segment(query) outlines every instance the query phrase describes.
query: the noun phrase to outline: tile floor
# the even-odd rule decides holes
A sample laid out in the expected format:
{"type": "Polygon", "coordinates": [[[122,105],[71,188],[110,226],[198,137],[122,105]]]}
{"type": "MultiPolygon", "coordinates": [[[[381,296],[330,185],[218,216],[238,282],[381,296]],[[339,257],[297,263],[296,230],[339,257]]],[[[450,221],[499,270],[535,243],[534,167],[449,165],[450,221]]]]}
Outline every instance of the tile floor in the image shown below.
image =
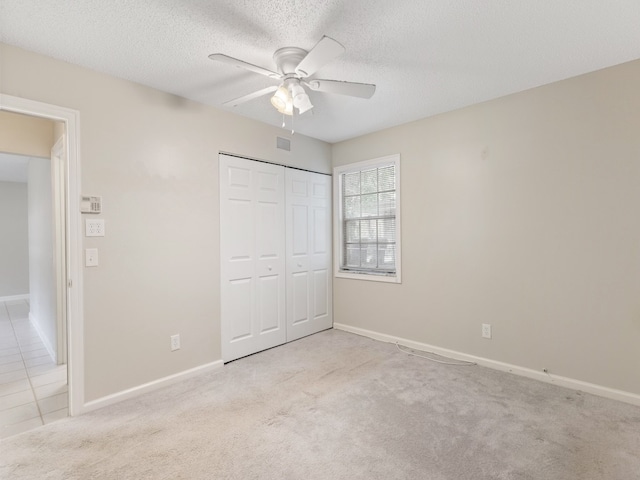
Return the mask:
{"type": "Polygon", "coordinates": [[[0,438],[11,436],[68,416],[67,366],[54,364],[39,336],[29,320],[29,303],[25,300],[0,302],[0,438]]]}

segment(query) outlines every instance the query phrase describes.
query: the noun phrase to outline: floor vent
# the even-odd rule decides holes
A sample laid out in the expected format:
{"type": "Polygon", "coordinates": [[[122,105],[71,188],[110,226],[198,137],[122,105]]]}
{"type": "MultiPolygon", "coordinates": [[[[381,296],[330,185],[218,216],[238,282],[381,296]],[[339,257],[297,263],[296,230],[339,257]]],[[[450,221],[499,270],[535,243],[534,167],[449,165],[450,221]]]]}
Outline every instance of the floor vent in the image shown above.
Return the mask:
{"type": "Polygon", "coordinates": [[[277,148],[283,150],[290,151],[290,144],[291,144],[290,140],[285,138],[279,137],[277,137],[277,148]]]}

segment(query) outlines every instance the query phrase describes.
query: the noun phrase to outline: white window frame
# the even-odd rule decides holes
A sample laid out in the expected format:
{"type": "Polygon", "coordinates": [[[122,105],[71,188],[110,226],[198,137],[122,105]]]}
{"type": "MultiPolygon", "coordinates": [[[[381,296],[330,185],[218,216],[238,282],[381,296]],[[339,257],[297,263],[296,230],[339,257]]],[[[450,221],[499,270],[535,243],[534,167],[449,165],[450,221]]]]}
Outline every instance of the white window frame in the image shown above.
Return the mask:
{"type": "Polygon", "coordinates": [[[334,217],[334,277],[341,278],[384,282],[391,283],[401,283],[401,195],[400,154],[396,154],[335,167],[333,171],[334,217]],[[395,165],[396,189],[396,270],[395,274],[372,271],[365,271],[359,272],[342,270],[341,264],[344,257],[343,232],[343,218],[342,191],[341,178],[343,174],[370,168],[387,166],[395,165]]]}

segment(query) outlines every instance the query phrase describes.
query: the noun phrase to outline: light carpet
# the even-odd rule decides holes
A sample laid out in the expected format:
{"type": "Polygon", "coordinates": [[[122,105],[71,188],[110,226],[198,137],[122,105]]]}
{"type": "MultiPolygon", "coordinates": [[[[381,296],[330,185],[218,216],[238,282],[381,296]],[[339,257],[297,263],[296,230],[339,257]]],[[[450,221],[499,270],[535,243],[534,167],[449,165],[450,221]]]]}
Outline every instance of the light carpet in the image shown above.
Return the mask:
{"type": "Polygon", "coordinates": [[[627,480],[640,478],[640,408],[481,367],[446,366],[403,353],[394,346],[340,331],[330,330],[230,363],[218,372],[203,375],[134,399],[0,441],[0,478],[15,479],[399,479],[468,480],[497,479],[627,480]]]}

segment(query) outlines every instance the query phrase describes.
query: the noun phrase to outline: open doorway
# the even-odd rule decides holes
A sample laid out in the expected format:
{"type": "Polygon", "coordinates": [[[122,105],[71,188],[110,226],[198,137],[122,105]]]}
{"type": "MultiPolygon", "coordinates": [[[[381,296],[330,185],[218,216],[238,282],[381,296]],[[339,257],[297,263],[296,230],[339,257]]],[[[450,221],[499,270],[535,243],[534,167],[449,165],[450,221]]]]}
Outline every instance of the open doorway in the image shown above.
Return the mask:
{"type": "MultiPolygon", "coordinates": [[[[40,172],[40,179],[50,186],[49,206],[50,212],[49,223],[50,237],[54,239],[48,252],[50,256],[48,263],[51,267],[46,277],[52,287],[45,297],[39,296],[40,304],[53,306],[52,323],[41,322],[40,332],[34,327],[28,316],[35,307],[30,291],[25,298],[15,291],[1,295],[4,305],[0,304],[0,321],[5,319],[4,326],[23,336],[22,343],[26,346],[29,342],[29,332],[38,335],[31,338],[31,353],[24,354],[20,351],[9,354],[41,359],[26,362],[25,368],[31,369],[34,374],[38,372],[50,374],[47,380],[43,378],[33,381],[27,371],[27,379],[44,399],[47,390],[55,398],[48,401],[44,407],[35,404],[49,421],[55,417],[49,413],[77,415],[83,411],[84,403],[83,385],[82,304],[82,272],[80,266],[81,237],[79,228],[80,217],[69,212],[78,212],[80,184],[78,149],[77,145],[79,125],[78,112],[66,108],[0,94],[0,114],[15,113],[22,119],[53,121],[55,132],[51,141],[57,140],[47,156],[48,173],[40,172]],[[36,365],[46,359],[49,366],[36,365]],[[68,384],[68,388],[59,384],[63,381],[68,384]],[[51,372],[43,372],[53,366],[51,372]],[[36,345],[38,339],[42,345],[36,345]]],[[[12,128],[3,128],[0,137],[0,150],[8,151],[1,145],[24,139],[24,129],[17,129],[14,124],[12,128]]],[[[9,393],[0,386],[0,408],[8,403],[21,401],[16,397],[26,397],[26,393],[15,392],[9,393]]],[[[43,156],[22,154],[22,159],[35,157],[33,164],[42,166],[43,156]]],[[[24,291],[24,277],[17,288],[24,291]]],[[[0,348],[12,346],[0,340],[0,348]]],[[[20,373],[10,373],[7,377],[17,377],[20,373]]],[[[29,415],[26,407],[21,410],[23,415],[29,415]]],[[[4,379],[1,366],[0,368],[0,381],[4,379]]],[[[29,290],[35,288],[28,279],[29,290]]],[[[0,412],[0,423],[4,415],[0,412]]],[[[4,348],[6,354],[11,348],[4,348]]],[[[3,369],[13,370],[15,366],[3,369]]]]}
{"type": "Polygon", "coordinates": [[[0,218],[4,233],[0,242],[0,437],[6,437],[68,416],[67,338],[65,233],[64,124],[50,120],[30,117],[14,113],[0,112],[0,123],[5,131],[13,132],[10,138],[0,138],[0,173],[0,218]],[[48,147],[50,154],[44,158],[48,147]]]}

